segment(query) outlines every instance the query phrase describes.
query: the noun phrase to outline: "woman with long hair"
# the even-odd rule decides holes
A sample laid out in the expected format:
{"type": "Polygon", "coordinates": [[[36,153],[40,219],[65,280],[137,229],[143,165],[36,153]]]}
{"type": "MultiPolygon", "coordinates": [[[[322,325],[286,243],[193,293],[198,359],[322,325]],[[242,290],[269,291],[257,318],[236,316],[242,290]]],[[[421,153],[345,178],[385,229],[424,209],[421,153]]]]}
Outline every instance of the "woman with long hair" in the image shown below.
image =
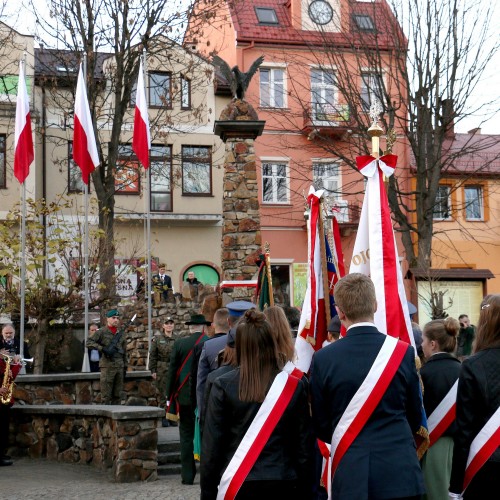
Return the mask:
{"type": "Polygon", "coordinates": [[[278,306],[271,306],[262,311],[267,320],[271,325],[272,329],[271,331],[275,339],[279,358],[284,361],[283,366],[288,362],[292,362],[295,356],[295,348],[289,324],[285,314],[282,308],[278,306]]]}
{"type": "Polygon", "coordinates": [[[296,500],[308,499],[311,495],[311,474],[313,441],[306,390],[302,382],[296,378],[282,371],[278,358],[277,345],[271,331],[271,326],[263,314],[255,310],[248,310],[238,324],[236,331],[236,355],[238,368],[217,378],[212,387],[209,398],[202,442],[201,465],[201,500],[212,500],[220,498],[243,500],[257,498],[261,500],[280,498],[296,500]]]}
{"type": "Polygon", "coordinates": [[[458,385],[456,412],[457,431],[454,440],[453,460],[449,498],[461,498],[461,492],[464,499],[483,499],[490,498],[500,491],[500,451],[498,431],[500,425],[500,294],[486,296],[483,300],[476,332],[476,339],[472,355],[463,362],[458,385]],[[473,466],[480,457],[478,470],[473,466]],[[491,443],[492,447],[482,446],[484,442],[491,443]],[[475,460],[471,460],[474,455],[475,460]]]}
{"type": "MultiPolygon", "coordinates": [[[[422,349],[426,362],[420,371],[424,389],[423,394],[424,407],[428,417],[430,417],[452,388],[458,379],[460,371],[460,362],[453,354],[456,348],[458,335],[460,327],[458,320],[449,317],[445,319],[433,320],[425,325],[423,333],[422,349]]],[[[425,498],[429,500],[441,500],[447,497],[451,472],[451,467],[453,448],[453,437],[456,430],[456,426],[453,421],[436,441],[432,441],[429,449],[422,460],[422,467],[426,488],[425,498]]]]}

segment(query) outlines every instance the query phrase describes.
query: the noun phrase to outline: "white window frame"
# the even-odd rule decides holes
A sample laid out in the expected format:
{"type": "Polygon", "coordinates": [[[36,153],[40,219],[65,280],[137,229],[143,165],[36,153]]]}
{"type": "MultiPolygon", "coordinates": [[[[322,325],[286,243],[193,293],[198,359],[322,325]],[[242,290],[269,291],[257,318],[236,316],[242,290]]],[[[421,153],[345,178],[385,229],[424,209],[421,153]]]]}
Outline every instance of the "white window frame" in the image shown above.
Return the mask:
{"type": "Polygon", "coordinates": [[[438,191],[436,195],[435,204],[433,210],[433,220],[443,221],[452,220],[451,193],[451,186],[442,184],[438,186],[438,191]],[[437,211],[438,208],[441,209],[440,205],[440,200],[444,197],[440,196],[440,191],[444,189],[448,190],[447,191],[447,204],[448,216],[446,217],[441,216],[442,214],[442,210],[437,211]]]}
{"type": "Polygon", "coordinates": [[[327,122],[332,121],[326,118],[324,120],[321,116],[326,116],[329,114],[334,115],[338,113],[338,88],[336,84],[336,71],[332,68],[323,68],[311,67],[310,72],[311,98],[311,104],[313,119],[316,122],[327,122]],[[320,72],[322,76],[320,83],[313,83],[313,72],[320,72]],[[325,76],[326,74],[333,75],[334,84],[327,82],[325,76]],[[331,103],[327,96],[328,91],[332,91],[333,96],[331,103]],[[318,112],[318,107],[321,106],[320,114],[318,112]]]}
{"type": "Polygon", "coordinates": [[[289,180],[289,160],[287,159],[262,158],[261,161],[262,185],[262,204],[289,204],[290,197],[289,180]],[[284,200],[278,200],[278,179],[285,179],[285,188],[286,192],[284,200]],[[264,190],[265,179],[271,179],[272,187],[272,200],[266,200],[265,197],[265,188],[264,190]],[[285,168],[285,176],[277,176],[277,169],[283,165],[285,168]],[[264,175],[264,170],[265,166],[271,166],[272,170],[272,176],[264,175]]]}
{"type": "Polygon", "coordinates": [[[361,83],[360,94],[362,110],[367,113],[370,111],[370,107],[373,101],[373,98],[377,98],[384,109],[384,75],[377,71],[368,69],[361,72],[361,83]],[[369,78],[369,82],[367,82],[367,78],[369,78]],[[378,90],[379,95],[376,94],[378,90]]]}
{"type": "Polygon", "coordinates": [[[287,74],[286,65],[261,66],[259,73],[259,77],[260,107],[265,108],[270,108],[283,109],[287,108],[287,74]],[[277,105],[277,98],[278,94],[276,86],[281,83],[282,85],[282,105],[277,105]],[[265,71],[269,74],[269,78],[268,82],[262,82],[262,76],[265,71]],[[283,72],[283,79],[280,81],[276,79],[277,72],[283,72]],[[264,96],[266,89],[266,85],[269,102],[265,101],[264,96]]]}
{"type": "Polygon", "coordinates": [[[324,189],[327,197],[331,200],[340,200],[341,182],[340,161],[336,160],[324,160],[326,159],[316,160],[313,159],[312,165],[313,179],[313,183],[316,189],[324,189]],[[326,169],[330,167],[334,167],[336,171],[335,175],[326,175],[326,169]],[[316,175],[317,171],[320,167],[324,167],[322,175],[316,175]],[[326,183],[333,183],[335,185],[329,184],[326,183]]]}
{"type": "Polygon", "coordinates": [[[482,186],[478,185],[464,185],[465,217],[466,221],[484,221],[484,190],[482,186]],[[473,203],[478,205],[479,213],[479,217],[473,216],[469,216],[468,212],[471,207],[473,203]],[[476,190],[477,196],[472,200],[468,200],[467,195],[467,190],[476,190]]]}

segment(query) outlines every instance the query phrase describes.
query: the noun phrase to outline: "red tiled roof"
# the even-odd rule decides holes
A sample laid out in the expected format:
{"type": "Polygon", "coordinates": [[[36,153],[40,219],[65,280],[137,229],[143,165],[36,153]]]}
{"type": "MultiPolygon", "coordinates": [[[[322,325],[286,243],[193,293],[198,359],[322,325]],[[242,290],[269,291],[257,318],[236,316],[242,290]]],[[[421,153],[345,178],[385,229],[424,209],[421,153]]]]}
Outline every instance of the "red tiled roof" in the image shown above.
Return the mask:
{"type": "MultiPolygon", "coordinates": [[[[360,42],[363,36],[363,45],[368,45],[370,39],[375,40],[373,33],[356,31],[339,33],[321,33],[314,31],[307,31],[294,28],[291,21],[289,3],[284,0],[237,0],[228,3],[237,37],[238,43],[243,41],[298,45],[322,44],[326,42],[341,46],[349,46],[353,43],[360,42]],[[278,19],[279,25],[260,25],[255,12],[255,7],[274,8],[278,19]]],[[[401,37],[402,43],[406,43],[400,29],[385,0],[380,0],[376,2],[350,2],[351,11],[350,16],[354,14],[365,14],[371,16],[375,24],[377,32],[377,46],[381,49],[394,47],[395,31],[397,29],[401,37]]]]}

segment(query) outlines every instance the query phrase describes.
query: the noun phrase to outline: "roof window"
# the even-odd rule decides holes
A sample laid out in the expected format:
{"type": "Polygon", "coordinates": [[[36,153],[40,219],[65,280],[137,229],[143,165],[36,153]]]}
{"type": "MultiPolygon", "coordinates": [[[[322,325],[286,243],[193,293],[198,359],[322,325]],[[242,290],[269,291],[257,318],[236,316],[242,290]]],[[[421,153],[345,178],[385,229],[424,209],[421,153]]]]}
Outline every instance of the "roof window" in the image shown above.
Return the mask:
{"type": "Polygon", "coordinates": [[[255,7],[255,11],[259,24],[274,25],[278,25],[278,19],[275,11],[273,8],[255,7]]]}
{"type": "Polygon", "coordinates": [[[359,29],[365,31],[375,31],[375,26],[372,17],[368,15],[357,14],[353,14],[353,18],[358,28],[359,29]]]}

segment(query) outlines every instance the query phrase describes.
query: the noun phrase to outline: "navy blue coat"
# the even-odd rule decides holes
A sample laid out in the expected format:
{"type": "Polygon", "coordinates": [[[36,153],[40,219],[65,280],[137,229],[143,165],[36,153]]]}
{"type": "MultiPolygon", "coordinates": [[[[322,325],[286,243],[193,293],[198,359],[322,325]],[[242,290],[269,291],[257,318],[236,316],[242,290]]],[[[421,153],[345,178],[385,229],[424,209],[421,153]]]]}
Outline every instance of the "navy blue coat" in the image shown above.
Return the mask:
{"type": "MultiPolygon", "coordinates": [[[[413,435],[420,427],[422,406],[418,376],[416,371],[414,350],[409,346],[401,364],[380,402],[363,428],[340,462],[332,482],[332,496],[337,500],[378,500],[421,495],[425,490],[413,435]]],[[[310,381],[313,423],[317,437],[327,443],[331,442],[333,432],[346,408],[368,373],[386,337],[373,326],[360,326],[349,329],[346,337],[318,351],[313,358],[310,381]]]]}

